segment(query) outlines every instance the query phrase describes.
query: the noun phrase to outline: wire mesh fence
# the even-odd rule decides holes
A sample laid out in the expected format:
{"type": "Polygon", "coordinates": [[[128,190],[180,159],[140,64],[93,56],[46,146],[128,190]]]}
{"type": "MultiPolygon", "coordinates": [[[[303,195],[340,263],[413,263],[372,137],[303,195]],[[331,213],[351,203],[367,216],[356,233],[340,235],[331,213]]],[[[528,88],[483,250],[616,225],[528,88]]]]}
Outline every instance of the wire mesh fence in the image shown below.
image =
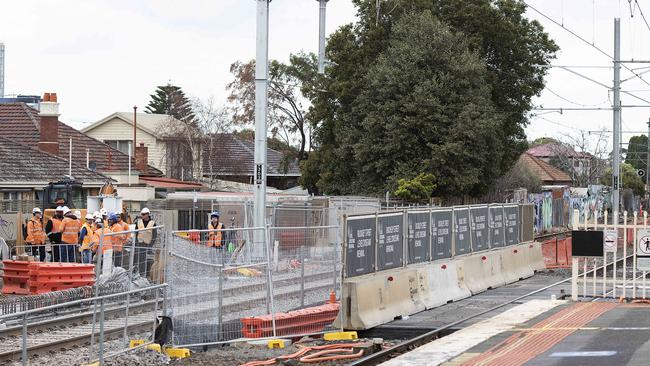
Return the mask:
{"type": "Polygon", "coordinates": [[[221,343],[262,337],[311,334],[321,332],[328,328],[338,313],[335,291],[340,287],[340,245],[336,227],[306,228],[257,228],[174,232],[170,235],[166,278],[169,285],[169,316],[173,318],[174,328],[173,343],[177,346],[195,346],[221,343]],[[331,299],[333,303],[323,307],[331,299]]]}

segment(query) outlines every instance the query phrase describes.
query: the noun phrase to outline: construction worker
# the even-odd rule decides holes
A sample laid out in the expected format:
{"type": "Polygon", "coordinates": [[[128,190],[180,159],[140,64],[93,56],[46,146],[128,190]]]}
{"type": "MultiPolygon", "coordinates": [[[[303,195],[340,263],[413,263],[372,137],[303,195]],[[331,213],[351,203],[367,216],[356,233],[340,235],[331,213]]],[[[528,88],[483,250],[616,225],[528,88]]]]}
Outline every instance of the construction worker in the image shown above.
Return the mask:
{"type": "Polygon", "coordinates": [[[214,231],[209,231],[208,236],[208,247],[215,247],[218,249],[222,249],[224,242],[223,234],[224,234],[222,230],[225,229],[225,225],[220,221],[220,213],[217,211],[211,213],[211,221],[208,227],[209,230],[216,230],[214,231]]]}
{"type": "Polygon", "coordinates": [[[63,225],[63,206],[57,206],[55,209],[55,213],[53,217],[47,222],[45,229],[46,235],[48,236],[51,246],[52,258],[54,262],[60,262],[60,247],[62,242],[61,240],[63,225]]]}
{"type": "Polygon", "coordinates": [[[94,216],[91,214],[86,214],[85,218],[86,220],[81,229],[79,237],[79,241],[82,243],[79,249],[81,256],[81,262],[88,264],[92,263],[92,256],[91,243],[94,231],[94,216]]]}
{"type": "Polygon", "coordinates": [[[27,236],[25,240],[31,247],[31,252],[33,256],[38,255],[41,262],[45,261],[46,256],[45,247],[45,234],[43,230],[42,219],[42,211],[37,207],[32,210],[33,215],[31,219],[27,222],[27,236]]]}
{"type": "MultiPolygon", "coordinates": [[[[114,266],[123,266],[122,260],[123,246],[126,239],[126,235],[113,235],[112,240],[114,266]]],[[[124,231],[124,226],[120,223],[121,219],[119,215],[115,213],[110,213],[108,216],[109,227],[112,233],[118,233],[124,231]]]]}
{"type": "Polygon", "coordinates": [[[108,212],[106,209],[102,208],[99,212],[100,212],[105,229],[109,227],[108,218],[108,212]]]}
{"type": "Polygon", "coordinates": [[[113,250],[112,243],[113,240],[111,236],[107,236],[105,235],[111,233],[110,229],[104,227],[103,220],[100,218],[95,220],[95,225],[96,229],[93,231],[93,235],[91,241],[91,250],[96,253],[101,245],[101,254],[105,253],[108,250],[113,250]]]}
{"type": "Polygon", "coordinates": [[[79,240],[79,235],[81,228],[81,224],[75,215],[75,212],[71,211],[67,206],[63,207],[64,216],[61,240],[63,244],[60,251],[60,260],[63,262],[76,262],[75,254],[79,240]]]}
{"type": "Polygon", "coordinates": [[[151,217],[151,211],[146,207],[141,210],[140,215],[136,223],[136,229],[142,231],[137,231],[135,235],[135,239],[137,247],[135,248],[134,259],[138,266],[138,270],[141,276],[147,275],[145,276],[150,279],[151,268],[153,264],[154,254],[152,248],[157,236],[157,231],[150,229],[156,226],[155,222],[151,217]]]}

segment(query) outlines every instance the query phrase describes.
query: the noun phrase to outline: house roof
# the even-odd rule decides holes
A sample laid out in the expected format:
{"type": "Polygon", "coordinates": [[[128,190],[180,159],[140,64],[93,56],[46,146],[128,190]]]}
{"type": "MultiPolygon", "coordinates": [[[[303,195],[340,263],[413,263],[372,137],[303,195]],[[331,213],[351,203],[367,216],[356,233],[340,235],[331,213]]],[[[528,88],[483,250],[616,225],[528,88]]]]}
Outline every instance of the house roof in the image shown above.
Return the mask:
{"type": "Polygon", "coordinates": [[[577,152],[572,148],[566,145],[557,143],[550,142],[550,143],[541,144],[531,148],[526,151],[530,155],[541,158],[545,158],[555,156],[561,153],[569,157],[578,158],[585,158],[590,157],[590,154],[585,152],[577,152]]]}
{"type": "MultiPolygon", "coordinates": [[[[254,142],[239,138],[232,134],[216,134],[213,139],[209,140],[204,146],[203,153],[203,175],[214,175],[227,176],[242,175],[247,176],[253,174],[254,160],[254,142]]],[[[285,155],[279,151],[267,148],[267,176],[282,176],[295,177],[300,176],[300,172],[297,160],[293,159],[286,161],[285,155]]]]}
{"type": "MultiPolygon", "coordinates": [[[[136,127],[158,138],[166,137],[161,132],[170,130],[167,128],[162,128],[174,123],[181,124],[183,123],[170,115],[161,114],[137,113],[136,127]]],[[[117,118],[130,125],[133,125],[133,112],[116,112],[108,116],[81,129],[81,132],[85,133],[113,119],[117,118]]]]}
{"type": "Polygon", "coordinates": [[[205,188],[202,184],[195,182],[183,181],[171,178],[163,177],[141,177],[139,182],[145,183],[150,186],[157,188],[164,188],[183,189],[200,190],[205,188]]]}
{"type": "MultiPolygon", "coordinates": [[[[96,139],[92,138],[77,130],[59,121],[58,127],[59,157],[68,160],[70,145],[70,138],[72,138],[73,161],[83,161],[84,166],[86,161],[86,151],[89,151],[89,160],[97,163],[97,170],[103,172],[128,170],[129,156],[96,139]]],[[[0,137],[9,138],[38,150],[38,143],[40,139],[40,118],[38,111],[22,103],[0,104],[0,137]]],[[[164,175],[161,171],[149,165],[146,172],[140,172],[141,175],[158,176],[164,175]]],[[[132,167],[135,167],[135,159],[132,158],[132,167]]]]}
{"type": "Polygon", "coordinates": [[[536,176],[545,184],[551,182],[555,184],[571,184],[572,180],[568,174],[556,168],[537,157],[534,156],[528,153],[523,153],[519,159],[519,163],[523,164],[530,172],[536,176]]]}
{"type": "MultiPolygon", "coordinates": [[[[35,183],[40,184],[58,181],[70,173],[68,161],[59,157],[55,156],[15,141],[15,139],[0,137],[0,178],[0,182],[25,183],[35,183]]],[[[91,183],[102,184],[112,179],[104,175],[91,171],[84,166],[73,162],[72,165],[72,175],[76,180],[87,184],[91,183]]]]}

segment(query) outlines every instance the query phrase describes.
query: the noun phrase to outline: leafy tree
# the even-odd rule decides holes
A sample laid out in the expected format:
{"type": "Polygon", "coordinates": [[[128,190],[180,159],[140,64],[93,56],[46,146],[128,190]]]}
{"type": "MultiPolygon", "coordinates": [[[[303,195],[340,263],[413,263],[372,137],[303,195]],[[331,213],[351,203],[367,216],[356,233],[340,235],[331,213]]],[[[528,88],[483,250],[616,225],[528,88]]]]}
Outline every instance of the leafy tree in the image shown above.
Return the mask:
{"type": "MultiPolygon", "coordinates": [[[[458,114],[466,121],[473,121],[489,108],[493,113],[492,130],[488,132],[488,138],[499,148],[495,154],[486,146],[478,153],[483,157],[475,156],[476,150],[462,151],[458,143],[455,150],[438,146],[447,156],[437,158],[437,165],[454,165],[457,160],[444,161],[452,155],[457,159],[475,160],[478,165],[483,160],[494,160],[487,165],[496,171],[471,176],[479,167],[468,173],[457,170],[453,175],[435,174],[455,183],[454,187],[440,183],[436,193],[459,195],[465,193],[477,194],[481,187],[488,188],[495,177],[507,171],[526,146],[524,128],[527,123],[526,113],[531,107],[531,99],[543,89],[545,69],[537,66],[548,64],[558,47],[547,36],[538,22],[529,20],[524,16],[525,5],[515,0],[399,0],[378,2],[373,0],[353,0],[358,12],[358,22],[341,27],[331,35],[328,44],[328,59],[332,62],[326,69],[326,76],[303,80],[302,92],[312,103],[307,118],[314,123],[314,145],[320,152],[318,159],[320,177],[317,183],[324,192],[332,194],[361,193],[378,190],[378,181],[384,173],[358,170],[357,158],[361,155],[351,135],[360,130],[367,131],[365,114],[371,109],[367,104],[373,102],[368,95],[387,100],[404,91],[426,95],[429,102],[424,105],[434,116],[458,114]],[[458,88],[446,94],[441,88],[432,90],[414,88],[406,82],[391,89],[385,87],[381,93],[368,91],[377,84],[368,85],[368,79],[377,69],[378,58],[390,48],[400,48],[392,36],[401,18],[411,18],[428,10],[431,14],[430,19],[438,18],[457,32],[465,35],[463,46],[473,52],[462,52],[471,59],[479,58],[486,68],[482,77],[484,98],[491,100],[492,106],[475,105],[472,114],[466,109],[462,113],[445,104],[447,98],[454,96],[458,88]],[[373,185],[367,189],[362,182],[371,172],[373,185]],[[454,188],[459,186],[465,187],[459,191],[454,188]]],[[[421,130],[418,124],[410,126],[405,122],[400,126],[404,130],[411,129],[411,134],[426,135],[425,141],[411,137],[404,142],[403,151],[425,143],[436,147],[449,126],[439,125],[430,130],[421,130]]],[[[460,58],[452,54],[442,53],[433,59],[419,58],[419,62],[409,64],[424,75],[432,75],[432,71],[440,67],[454,70],[456,65],[447,60],[460,58]]],[[[482,125],[483,121],[473,123],[455,137],[463,139],[462,133],[476,134],[468,140],[477,142],[482,131],[472,131],[473,125],[482,125]]],[[[404,46],[404,50],[417,57],[421,52],[430,53],[430,46],[422,42],[417,48],[404,46]]],[[[395,105],[394,109],[407,119],[414,110],[413,104],[403,106],[395,105]]],[[[421,29],[401,29],[410,36],[422,40],[421,29]]],[[[409,163],[395,158],[379,163],[385,166],[409,163]]],[[[399,81],[403,76],[396,72],[391,75],[391,82],[399,81]]],[[[461,80],[472,88],[476,85],[466,78],[461,80]]],[[[463,68],[467,63],[464,59],[458,68],[463,68]]],[[[387,125],[382,129],[391,130],[393,126],[387,125]]],[[[408,43],[408,36],[399,37],[408,43]]],[[[392,123],[398,118],[392,116],[392,123]]]]}
{"type": "MultiPolygon", "coordinates": [[[[642,179],[638,176],[635,169],[632,165],[625,163],[621,164],[621,180],[622,188],[627,188],[632,190],[634,194],[639,196],[643,196],[645,189],[644,183],[642,179]]],[[[605,185],[611,186],[612,180],[612,171],[611,167],[605,170],[604,175],[601,182],[605,185]]]]}
{"type": "Polygon", "coordinates": [[[412,179],[401,178],[398,182],[398,187],[393,194],[398,198],[409,201],[420,201],[429,199],[436,187],[434,174],[429,173],[421,173],[412,179]]]}
{"type": "MultiPolygon", "coordinates": [[[[300,93],[301,76],[305,77],[304,71],[291,64],[285,64],[272,59],[269,64],[268,114],[268,125],[272,137],[282,139],[288,147],[297,143],[297,159],[302,160],[307,159],[306,146],[307,142],[308,126],[305,120],[306,110],[302,104],[304,99],[300,93]]],[[[235,122],[244,125],[253,125],[255,116],[255,59],[248,62],[237,61],[231,65],[230,70],[235,79],[226,86],[230,94],[228,98],[235,122]]],[[[311,63],[315,65],[315,59],[311,63]]]]}
{"type": "Polygon", "coordinates": [[[647,147],[648,139],[646,135],[640,135],[638,136],[632,136],[629,141],[626,155],[625,159],[625,163],[629,164],[636,169],[641,169],[646,170],[647,166],[647,162],[646,158],[647,154],[647,147]]]}
{"type": "Polygon", "coordinates": [[[158,86],[154,93],[150,95],[151,100],[149,102],[145,110],[146,113],[159,114],[166,114],[186,123],[190,123],[194,122],[195,116],[193,112],[191,101],[187,98],[181,88],[168,83],[167,85],[162,86],[158,86]]]}

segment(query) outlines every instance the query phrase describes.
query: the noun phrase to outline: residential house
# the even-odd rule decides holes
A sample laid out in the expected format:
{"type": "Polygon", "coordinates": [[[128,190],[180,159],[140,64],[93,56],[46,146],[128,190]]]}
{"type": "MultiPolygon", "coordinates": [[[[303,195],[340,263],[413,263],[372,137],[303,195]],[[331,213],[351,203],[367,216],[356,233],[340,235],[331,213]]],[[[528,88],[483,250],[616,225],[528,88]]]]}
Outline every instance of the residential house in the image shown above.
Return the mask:
{"type": "MultiPolygon", "coordinates": [[[[215,179],[254,184],[254,177],[253,173],[255,148],[254,142],[229,134],[216,134],[206,141],[203,148],[203,158],[202,167],[203,175],[208,182],[215,179]]],[[[273,149],[267,148],[267,185],[279,189],[287,189],[297,186],[300,172],[297,160],[289,158],[283,153],[273,149]]]]}
{"type": "Polygon", "coordinates": [[[572,180],[568,174],[554,167],[544,160],[527,152],[522,154],[516,164],[523,166],[533,175],[538,178],[542,186],[571,186],[572,180]]]}
{"type": "Polygon", "coordinates": [[[194,165],[192,163],[200,161],[200,148],[196,148],[193,156],[192,150],[187,148],[189,142],[194,142],[185,136],[186,126],[180,121],[171,116],[163,114],[116,112],[80,130],[89,136],[101,141],[128,155],[130,146],[134,138],[134,128],[136,135],[136,146],[145,146],[148,150],[148,163],[160,170],[168,177],[184,180],[192,180],[201,176],[194,173],[200,171],[198,164],[194,165]]]}
{"type": "Polygon", "coordinates": [[[582,176],[589,175],[592,163],[593,157],[590,153],[575,151],[572,147],[556,142],[551,142],[532,147],[525,152],[548,163],[557,166],[564,166],[566,171],[571,173],[574,180],[578,176],[582,176]]]}

